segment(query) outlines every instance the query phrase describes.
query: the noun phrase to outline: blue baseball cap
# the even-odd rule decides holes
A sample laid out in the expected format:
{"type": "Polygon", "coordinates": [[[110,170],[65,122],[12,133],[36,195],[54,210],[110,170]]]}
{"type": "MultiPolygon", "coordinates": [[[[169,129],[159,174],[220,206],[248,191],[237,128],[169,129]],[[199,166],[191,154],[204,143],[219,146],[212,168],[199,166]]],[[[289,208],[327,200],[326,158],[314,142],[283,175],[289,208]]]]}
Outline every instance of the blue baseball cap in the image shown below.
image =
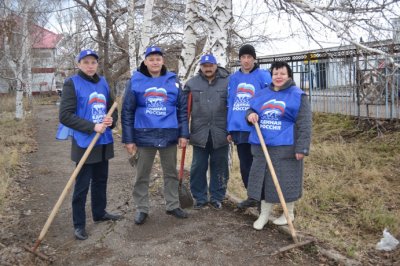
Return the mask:
{"type": "Polygon", "coordinates": [[[77,62],[80,62],[84,57],[88,56],[92,56],[96,58],[97,61],[99,57],[95,51],[88,49],[85,50],[82,50],[78,56],[77,58],[77,62]]]}
{"type": "Polygon", "coordinates": [[[155,46],[151,46],[147,48],[145,52],[145,58],[151,54],[159,54],[163,56],[163,53],[160,47],[155,46]]]}
{"type": "Polygon", "coordinates": [[[211,54],[206,54],[202,56],[200,61],[200,65],[207,64],[205,63],[213,64],[217,64],[216,58],[211,54]]]}

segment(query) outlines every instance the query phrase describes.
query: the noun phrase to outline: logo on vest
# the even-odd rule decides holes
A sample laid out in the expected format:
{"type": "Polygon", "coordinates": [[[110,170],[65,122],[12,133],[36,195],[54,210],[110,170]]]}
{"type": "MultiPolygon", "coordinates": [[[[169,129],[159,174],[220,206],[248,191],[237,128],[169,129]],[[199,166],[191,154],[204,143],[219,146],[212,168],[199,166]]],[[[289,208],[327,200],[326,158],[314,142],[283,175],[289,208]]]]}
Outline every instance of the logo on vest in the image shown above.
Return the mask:
{"type": "Polygon", "coordinates": [[[146,105],[146,114],[161,116],[165,116],[166,114],[166,109],[167,91],[163,88],[152,87],[145,90],[145,94],[144,94],[146,105]]]}
{"type": "Polygon", "coordinates": [[[95,123],[102,123],[104,118],[106,115],[106,99],[104,95],[103,94],[99,94],[96,92],[94,92],[90,94],[89,99],[89,106],[91,106],[92,121],[95,123]]]}
{"type": "Polygon", "coordinates": [[[236,94],[233,106],[233,111],[246,111],[250,106],[249,102],[252,97],[253,97],[255,93],[255,89],[253,85],[251,84],[244,83],[240,83],[237,87],[236,94]]]}
{"type": "Polygon", "coordinates": [[[265,102],[261,108],[260,128],[263,128],[269,130],[281,130],[282,124],[281,118],[284,116],[286,104],[282,101],[278,101],[274,99],[271,100],[266,102],[265,102]]]}

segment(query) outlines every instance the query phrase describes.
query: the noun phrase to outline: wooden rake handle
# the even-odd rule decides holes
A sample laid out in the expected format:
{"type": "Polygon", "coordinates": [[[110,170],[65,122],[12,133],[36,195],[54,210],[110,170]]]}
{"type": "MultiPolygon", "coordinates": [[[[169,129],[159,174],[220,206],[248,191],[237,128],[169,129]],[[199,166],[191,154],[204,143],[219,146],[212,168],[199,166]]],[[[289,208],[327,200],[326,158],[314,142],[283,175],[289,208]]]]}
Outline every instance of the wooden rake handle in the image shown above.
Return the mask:
{"type": "Polygon", "coordinates": [[[274,184],[276,189],[286,218],[288,223],[292,238],[297,245],[298,241],[294,227],[292,222],[289,216],[288,211],[284,197],[277,177],[271,160],[265,143],[258,123],[256,121],[254,124],[257,134],[267,162],[274,184]]]}
{"type": "MultiPolygon", "coordinates": [[[[181,184],[183,179],[184,169],[185,160],[186,152],[186,145],[183,149],[182,147],[181,157],[179,173],[179,177],[178,175],[180,186],[181,184]]],[[[188,124],[189,122],[191,112],[192,96],[191,92],[189,92],[187,101],[188,103],[187,113],[188,119],[188,124]]]]}
{"type": "MultiPolygon", "coordinates": [[[[35,252],[38,247],[45,236],[59,209],[61,205],[73,184],[82,167],[86,161],[93,148],[100,137],[101,133],[96,133],[93,139],[90,143],[71,176],[67,183],[58,200],[52,210],[35,244],[31,251],[35,252]]],[[[106,117],[110,117],[118,105],[116,101],[114,103],[108,112],[106,117]]]]}

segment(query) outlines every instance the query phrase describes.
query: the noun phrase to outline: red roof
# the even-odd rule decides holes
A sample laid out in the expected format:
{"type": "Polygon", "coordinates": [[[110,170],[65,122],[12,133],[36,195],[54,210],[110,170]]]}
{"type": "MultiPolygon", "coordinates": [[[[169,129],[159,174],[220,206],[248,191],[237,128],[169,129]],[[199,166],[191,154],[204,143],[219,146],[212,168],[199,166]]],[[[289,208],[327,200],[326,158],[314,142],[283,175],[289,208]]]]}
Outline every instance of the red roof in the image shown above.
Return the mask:
{"type": "Polygon", "coordinates": [[[31,32],[31,36],[33,44],[32,43],[32,48],[40,49],[48,49],[55,48],[58,42],[62,39],[62,35],[61,34],[57,34],[44,28],[37,25],[32,25],[33,30],[29,32],[31,32]]]}
{"type": "MultiPolygon", "coordinates": [[[[57,43],[62,39],[62,34],[57,34],[38,25],[34,24],[29,24],[29,31],[32,43],[32,48],[37,49],[51,49],[56,48],[57,43]]],[[[16,26],[19,31],[22,27],[22,18],[16,15],[12,15],[5,20],[0,20],[0,24],[3,28],[4,23],[11,25],[14,29],[16,26]]]]}

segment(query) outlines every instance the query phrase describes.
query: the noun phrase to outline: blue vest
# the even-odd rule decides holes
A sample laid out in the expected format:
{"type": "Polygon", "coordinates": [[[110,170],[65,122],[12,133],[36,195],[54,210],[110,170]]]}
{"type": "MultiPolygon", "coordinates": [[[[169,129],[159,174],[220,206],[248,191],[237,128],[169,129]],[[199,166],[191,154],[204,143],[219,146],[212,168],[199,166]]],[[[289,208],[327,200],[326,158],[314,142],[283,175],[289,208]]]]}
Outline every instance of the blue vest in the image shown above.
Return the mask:
{"type": "Polygon", "coordinates": [[[247,109],[249,109],[250,105],[250,101],[256,93],[261,90],[268,86],[271,82],[271,78],[269,72],[258,68],[250,73],[245,74],[240,71],[236,71],[230,78],[228,90],[228,103],[227,128],[228,131],[245,131],[249,132],[251,128],[246,121],[245,117],[247,109]]]}
{"type": "MultiPolygon", "coordinates": [[[[266,145],[275,146],[294,145],[294,129],[301,102],[301,97],[304,92],[296,86],[292,86],[288,88],[277,92],[269,88],[264,90],[253,98],[250,103],[250,107],[259,115],[259,125],[266,145]]],[[[260,145],[260,142],[254,127],[252,127],[248,143],[260,145]]]]}
{"type": "Polygon", "coordinates": [[[130,88],[135,96],[136,102],[136,106],[134,128],[178,128],[177,111],[177,103],[179,95],[179,85],[176,80],[176,76],[173,72],[168,72],[164,75],[157,77],[148,77],[140,72],[136,72],[132,75],[131,82],[131,86],[130,88]]]}
{"type": "MultiPolygon", "coordinates": [[[[77,101],[77,109],[75,114],[79,117],[97,124],[102,122],[107,113],[107,100],[109,97],[109,88],[105,79],[101,77],[99,83],[93,83],[84,79],[78,75],[71,76],[71,78],[74,84],[77,101]]],[[[88,134],[77,130],[73,130],[61,124],[60,123],[56,136],[57,139],[66,139],[70,136],[73,136],[76,141],[78,146],[82,148],[87,148],[94,137],[97,133],[88,134]]],[[[98,145],[108,144],[113,142],[112,132],[110,128],[107,128],[96,143],[98,145]]]]}

